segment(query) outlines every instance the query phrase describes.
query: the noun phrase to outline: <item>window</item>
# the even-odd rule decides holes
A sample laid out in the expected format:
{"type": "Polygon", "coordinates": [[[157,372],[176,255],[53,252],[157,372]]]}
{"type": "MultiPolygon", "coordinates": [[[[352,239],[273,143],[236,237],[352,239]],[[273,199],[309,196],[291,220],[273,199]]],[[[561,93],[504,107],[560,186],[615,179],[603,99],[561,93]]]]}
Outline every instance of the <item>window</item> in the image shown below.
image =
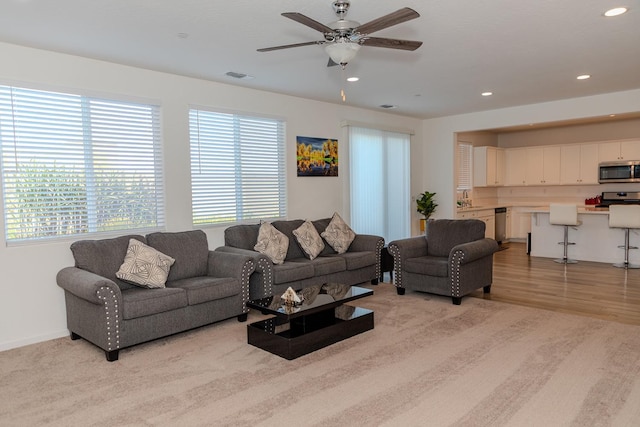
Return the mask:
{"type": "Polygon", "coordinates": [[[197,226],[208,224],[225,224],[250,220],[286,218],[286,191],[284,122],[280,120],[201,110],[191,109],[189,115],[191,162],[192,200],[193,224],[197,226]]]}
{"type": "Polygon", "coordinates": [[[459,141],[457,145],[457,191],[461,192],[466,190],[470,191],[473,185],[472,180],[473,146],[471,143],[459,141]]]}
{"type": "Polygon", "coordinates": [[[350,165],[351,226],[357,233],[380,235],[388,242],[410,236],[411,201],[410,192],[410,134],[355,127],[349,127],[350,165]]]}
{"type": "Polygon", "coordinates": [[[0,86],[0,143],[3,185],[6,242],[27,241],[126,230],[155,230],[164,226],[164,203],[158,106],[102,99],[73,94],[52,92],[5,86],[0,86]]]}

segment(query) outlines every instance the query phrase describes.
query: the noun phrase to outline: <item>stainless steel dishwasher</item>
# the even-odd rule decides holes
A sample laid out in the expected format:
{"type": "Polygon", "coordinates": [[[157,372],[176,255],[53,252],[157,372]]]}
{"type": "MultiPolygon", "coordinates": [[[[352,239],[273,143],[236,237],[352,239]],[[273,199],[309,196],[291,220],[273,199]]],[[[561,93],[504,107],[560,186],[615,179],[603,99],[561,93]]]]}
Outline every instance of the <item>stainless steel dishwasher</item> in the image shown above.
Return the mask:
{"type": "Polygon", "coordinates": [[[507,207],[501,207],[499,208],[495,208],[495,239],[500,245],[506,238],[506,219],[507,207]]]}

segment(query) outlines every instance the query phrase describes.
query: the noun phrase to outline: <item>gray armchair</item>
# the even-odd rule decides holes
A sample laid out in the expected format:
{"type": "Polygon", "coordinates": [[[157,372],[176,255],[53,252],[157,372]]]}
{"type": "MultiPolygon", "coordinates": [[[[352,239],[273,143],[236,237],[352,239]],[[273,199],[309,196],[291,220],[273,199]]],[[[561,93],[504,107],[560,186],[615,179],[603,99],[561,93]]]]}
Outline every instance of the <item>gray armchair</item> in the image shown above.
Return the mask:
{"type": "Polygon", "coordinates": [[[489,293],[492,281],[493,254],[499,249],[495,239],[485,238],[485,222],[476,219],[462,220],[439,219],[427,221],[425,236],[397,240],[389,243],[388,249],[394,260],[395,283],[398,295],[402,295],[408,289],[452,297],[453,304],[460,305],[463,296],[482,287],[485,293],[489,293]]]}

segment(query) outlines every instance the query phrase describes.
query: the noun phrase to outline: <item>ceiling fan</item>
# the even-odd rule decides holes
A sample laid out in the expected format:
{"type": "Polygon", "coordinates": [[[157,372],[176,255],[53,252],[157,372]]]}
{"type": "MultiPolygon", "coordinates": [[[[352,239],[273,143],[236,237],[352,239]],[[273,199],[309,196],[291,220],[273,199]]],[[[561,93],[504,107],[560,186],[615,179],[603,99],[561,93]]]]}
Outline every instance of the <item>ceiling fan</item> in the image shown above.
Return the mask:
{"type": "Polygon", "coordinates": [[[423,44],[419,41],[415,41],[376,37],[372,37],[368,34],[420,17],[419,13],[410,8],[406,7],[368,22],[362,25],[355,21],[346,20],[345,16],[350,6],[350,0],[335,0],[332,5],[335,12],[339,19],[326,25],[312,19],[300,13],[295,12],[281,13],[286,17],[323,33],[324,40],[298,43],[258,49],[258,52],[263,52],[312,45],[324,45],[325,50],[330,57],[328,66],[340,65],[344,68],[348,62],[354,58],[361,46],[369,46],[414,51],[423,44]]]}

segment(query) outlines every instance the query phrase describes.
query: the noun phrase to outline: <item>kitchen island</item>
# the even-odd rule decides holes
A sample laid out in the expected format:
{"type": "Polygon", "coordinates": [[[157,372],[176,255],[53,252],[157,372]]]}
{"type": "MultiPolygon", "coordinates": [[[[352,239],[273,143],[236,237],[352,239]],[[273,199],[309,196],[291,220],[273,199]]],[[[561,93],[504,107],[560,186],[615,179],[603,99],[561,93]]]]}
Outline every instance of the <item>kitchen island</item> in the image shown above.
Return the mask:
{"type": "MultiPolygon", "coordinates": [[[[576,243],[568,247],[568,257],[577,260],[610,263],[621,263],[624,259],[624,249],[617,247],[624,244],[624,229],[608,227],[609,215],[608,208],[600,208],[589,206],[578,206],[578,219],[583,223],[575,228],[569,227],[569,241],[576,243]]],[[[562,258],[563,250],[562,244],[557,244],[563,240],[563,226],[549,224],[549,207],[544,207],[530,209],[531,217],[531,256],[555,258],[562,258]]],[[[640,231],[632,229],[630,235],[630,246],[640,246],[640,231]]],[[[640,250],[629,250],[629,263],[640,263],[640,250]]]]}

